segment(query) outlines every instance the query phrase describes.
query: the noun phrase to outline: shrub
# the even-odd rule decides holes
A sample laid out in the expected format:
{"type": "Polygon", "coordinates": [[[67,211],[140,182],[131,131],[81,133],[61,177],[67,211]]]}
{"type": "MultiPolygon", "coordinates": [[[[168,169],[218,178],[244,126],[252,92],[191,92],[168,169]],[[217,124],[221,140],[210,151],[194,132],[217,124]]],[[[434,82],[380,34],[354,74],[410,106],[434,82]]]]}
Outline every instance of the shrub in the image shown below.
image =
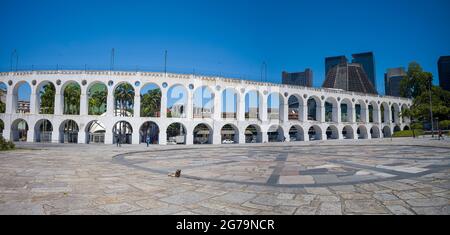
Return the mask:
{"type": "MultiPolygon", "coordinates": [[[[406,131],[402,131],[394,132],[393,137],[413,137],[413,131],[411,130],[404,130],[406,131]]],[[[414,130],[415,135],[416,137],[422,135],[423,135],[423,130],[414,130]]]]}
{"type": "Polygon", "coordinates": [[[7,141],[2,137],[0,135],[0,150],[7,150],[14,149],[15,147],[14,143],[11,141],[7,141]]]}
{"type": "Polygon", "coordinates": [[[444,121],[440,121],[439,124],[440,129],[443,129],[448,130],[450,127],[450,120],[442,120],[444,121]]]}

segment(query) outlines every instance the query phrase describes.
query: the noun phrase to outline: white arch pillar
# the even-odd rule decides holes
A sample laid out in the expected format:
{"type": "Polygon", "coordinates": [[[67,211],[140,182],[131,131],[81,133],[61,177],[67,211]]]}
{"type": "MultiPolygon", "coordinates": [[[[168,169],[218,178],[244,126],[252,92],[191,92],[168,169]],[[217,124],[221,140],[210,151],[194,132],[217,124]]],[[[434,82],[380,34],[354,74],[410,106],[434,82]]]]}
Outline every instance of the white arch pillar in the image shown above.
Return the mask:
{"type": "Polygon", "coordinates": [[[214,106],[213,107],[213,111],[214,111],[212,115],[214,115],[211,117],[215,120],[221,120],[222,118],[221,114],[222,110],[221,105],[221,98],[220,96],[221,92],[219,91],[215,91],[217,92],[213,93],[213,101],[214,106]]]}
{"type": "Polygon", "coordinates": [[[55,95],[54,110],[54,114],[57,115],[62,115],[63,113],[63,107],[62,100],[63,96],[61,94],[59,90],[61,89],[55,89],[55,95]]]}
{"type": "Polygon", "coordinates": [[[80,97],[80,115],[83,116],[88,115],[88,102],[86,90],[86,86],[83,88],[82,86],[80,97]]]}
{"type": "Polygon", "coordinates": [[[318,115],[317,121],[321,122],[321,123],[325,122],[325,102],[323,101],[321,101],[317,104],[316,109],[317,107],[316,114],[317,115],[318,115]]]}
{"type": "Polygon", "coordinates": [[[29,86],[31,87],[30,102],[30,114],[39,114],[39,110],[37,110],[37,96],[35,92],[35,88],[34,90],[33,86],[29,86]]]}
{"type": "Polygon", "coordinates": [[[5,114],[11,114],[16,112],[13,102],[14,101],[12,91],[13,93],[13,88],[9,87],[8,91],[7,89],[6,99],[6,103],[5,114]]]}
{"type": "MultiPolygon", "coordinates": [[[[140,109],[141,101],[140,92],[135,92],[133,108],[134,112],[133,110],[133,117],[140,117],[140,109]]],[[[133,137],[133,141],[134,143],[134,139],[133,137]]],[[[137,88],[136,90],[138,90],[137,88]]]]}
{"type": "MultiPolygon", "coordinates": [[[[114,112],[115,105],[114,94],[114,89],[109,87],[108,88],[107,101],[107,105],[106,116],[111,117],[113,117],[115,115],[114,112]]],[[[106,142],[106,134],[105,132],[105,144],[106,142]]],[[[112,144],[112,139],[111,142],[112,144]]]]}
{"type": "MultiPolygon", "coordinates": [[[[260,98],[259,103],[259,118],[262,122],[266,122],[268,119],[268,114],[267,110],[268,106],[267,101],[268,96],[263,94],[261,94],[262,100],[260,98]]],[[[263,141],[264,139],[265,138],[267,139],[267,132],[266,134],[266,138],[263,134],[263,141]]]]}

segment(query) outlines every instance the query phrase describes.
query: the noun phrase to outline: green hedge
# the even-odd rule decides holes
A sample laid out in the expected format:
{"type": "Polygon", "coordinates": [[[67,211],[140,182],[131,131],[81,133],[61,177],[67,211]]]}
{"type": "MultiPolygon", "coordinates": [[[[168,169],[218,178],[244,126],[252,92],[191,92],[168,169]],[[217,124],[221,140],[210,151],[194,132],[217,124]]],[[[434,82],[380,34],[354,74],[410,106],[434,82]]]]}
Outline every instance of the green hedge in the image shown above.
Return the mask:
{"type": "MultiPolygon", "coordinates": [[[[393,137],[413,137],[413,133],[412,130],[404,130],[406,131],[402,131],[394,132],[393,137]]],[[[423,135],[423,130],[414,130],[415,134],[416,137],[422,135],[423,135]]]]}
{"type": "Polygon", "coordinates": [[[15,146],[13,142],[11,141],[7,141],[2,137],[0,135],[0,150],[6,150],[15,149],[15,146]]]}

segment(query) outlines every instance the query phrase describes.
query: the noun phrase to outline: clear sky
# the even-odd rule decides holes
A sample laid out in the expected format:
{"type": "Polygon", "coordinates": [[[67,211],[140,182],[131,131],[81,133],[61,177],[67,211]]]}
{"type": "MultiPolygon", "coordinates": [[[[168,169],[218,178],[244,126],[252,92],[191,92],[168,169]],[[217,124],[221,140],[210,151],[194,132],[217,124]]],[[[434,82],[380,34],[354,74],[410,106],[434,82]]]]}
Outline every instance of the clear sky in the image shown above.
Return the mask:
{"type": "Polygon", "coordinates": [[[450,55],[450,0],[318,0],[314,1],[258,0],[222,0],[106,1],[45,1],[0,0],[0,70],[9,70],[11,53],[15,48],[19,52],[19,67],[30,66],[56,68],[56,64],[81,68],[86,64],[90,67],[109,68],[111,48],[115,48],[115,64],[118,69],[139,67],[151,70],[162,71],[164,63],[164,51],[168,50],[168,71],[213,73],[259,80],[262,62],[266,60],[268,81],[280,83],[281,71],[301,71],[309,67],[314,71],[314,86],[320,86],[324,79],[324,57],[345,54],[348,58],[353,53],[373,51],[375,55],[378,92],[384,94],[383,76],[387,68],[405,66],[412,61],[417,61],[427,70],[433,73],[437,84],[437,58],[442,55],[450,55]]]}

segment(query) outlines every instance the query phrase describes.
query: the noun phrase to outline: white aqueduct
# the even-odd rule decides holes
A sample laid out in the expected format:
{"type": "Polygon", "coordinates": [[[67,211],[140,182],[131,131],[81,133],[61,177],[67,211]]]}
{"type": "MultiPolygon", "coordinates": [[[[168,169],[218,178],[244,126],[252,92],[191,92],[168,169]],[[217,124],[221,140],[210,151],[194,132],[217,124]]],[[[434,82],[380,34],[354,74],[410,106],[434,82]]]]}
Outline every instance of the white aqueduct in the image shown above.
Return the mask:
{"type": "Polygon", "coordinates": [[[357,93],[332,89],[322,89],[260,82],[227,78],[164,73],[105,71],[46,71],[6,72],[0,73],[0,82],[6,92],[4,100],[6,104],[5,112],[0,114],[0,119],[4,127],[1,131],[3,137],[15,141],[67,143],[97,143],[112,144],[119,140],[123,143],[136,144],[148,141],[153,144],[187,144],[206,143],[210,144],[324,140],[331,139],[366,139],[390,137],[393,132],[409,128],[409,119],[401,116],[402,110],[409,107],[412,103],[411,99],[357,93]],[[141,104],[141,91],[149,84],[156,87],[161,96],[156,101],[158,110],[148,117],[141,117],[141,109],[145,108],[145,104],[141,104]],[[91,88],[96,84],[101,84],[106,91],[104,112],[99,115],[89,115],[91,88]],[[80,90],[79,101],[79,112],[75,114],[67,114],[65,107],[66,103],[64,93],[68,84],[77,84],[80,90]],[[54,89],[54,105],[52,114],[41,114],[40,103],[40,96],[43,84],[51,84],[54,89]],[[121,84],[127,84],[132,90],[131,102],[126,105],[133,110],[119,111],[115,92],[121,84]],[[29,87],[29,107],[25,113],[19,107],[22,103],[19,96],[19,88],[22,84],[29,87]],[[197,98],[198,94],[209,96],[197,98]]]}

